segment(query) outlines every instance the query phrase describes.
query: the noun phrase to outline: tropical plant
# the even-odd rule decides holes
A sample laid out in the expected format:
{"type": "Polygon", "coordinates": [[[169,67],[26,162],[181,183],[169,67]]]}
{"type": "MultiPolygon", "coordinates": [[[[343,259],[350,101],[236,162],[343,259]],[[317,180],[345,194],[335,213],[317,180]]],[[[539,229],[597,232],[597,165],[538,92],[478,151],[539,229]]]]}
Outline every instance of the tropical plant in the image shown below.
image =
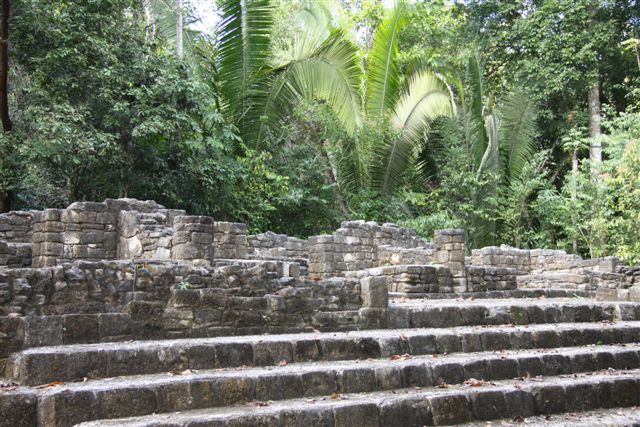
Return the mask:
{"type": "MultiPolygon", "coordinates": [[[[438,134],[433,137],[434,146],[431,152],[421,153],[418,168],[426,180],[433,176],[433,172],[427,169],[436,165],[432,153],[445,147],[460,146],[463,151],[457,154],[466,157],[463,166],[468,176],[462,180],[468,183],[460,188],[467,188],[469,201],[474,207],[472,215],[463,215],[471,247],[476,247],[495,243],[500,235],[514,244],[522,243],[521,237],[499,229],[503,227],[520,227],[528,213],[528,202],[543,181],[544,160],[541,156],[534,165],[536,126],[536,109],[523,90],[515,88],[498,101],[487,93],[484,81],[482,62],[479,52],[470,52],[467,57],[466,76],[463,83],[456,88],[459,102],[455,117],[446,119],[439,125],[438,134]],[[474,181],[475,185],[468,185],[470,179],[474,181]]],[[[448,148],[449,161],[454,152],[448,148]]]]}
{"type": "MultiPolygon", "coordinates": [[[[304,99],[314,99],[323,100],[333,109],[345,128],[352,133],[357,128],[360,116],[359,93],[359,77],[360,67],[357,55],[357,48],[345,35],[343,29],[320,27],[321,20],[317,20],[317,25],[307,29],[306,35],[296,39],[291,58],[282,64],[271,63],[272,47],[271,30],[273,25],[272,10],[269,0],[224,0],[219,3],[221,16],[216,38],[217,57],[216,62],[216,79],[221,97],[220,107],[227,120],[236,124],[245,143],[251,146],[259,146],[269,133],[276,130],[297,103],[304,99]]],[[[317,8],[309,7],[301,11],[307,15],[318,16],[317,8]]]]}
{"type": "Polygon", "coordinates": [[[441,78],[429,70],[417,68],[411,75],[404,75],[398,65],[398,36],[408,20],[409,6],[400,0],[386,15],[374,33],[372,46],[366,58],[367,67],[363,82],[364,92],[364,124],[354,141],[344,146],[342,152],[342,186],[353,189],[364,188],[387,194],[393,194],[402,182],[407,169],[423,146],[431,122],[439,116],[452,114],[450,91],[441,78]]]}

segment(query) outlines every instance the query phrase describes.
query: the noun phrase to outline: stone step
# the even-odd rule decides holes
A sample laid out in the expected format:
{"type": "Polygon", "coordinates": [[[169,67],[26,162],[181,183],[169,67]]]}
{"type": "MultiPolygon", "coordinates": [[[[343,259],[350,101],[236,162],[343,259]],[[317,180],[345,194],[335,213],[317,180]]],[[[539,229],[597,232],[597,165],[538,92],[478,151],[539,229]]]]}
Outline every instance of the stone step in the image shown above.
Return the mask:
{"type": "MultiPolygon", "coordinates": [[[[615,426],[622,427],[640,427],[640,407],[636,406],[622,408],[600,409],[589,411],[529,417],[525,419],[509,420],[501,420],[490,423],[491,426],[519,426],[523,424],[535,427],[557,426],[568,427],[579,427],[590,426],[611,427],[615,426]]],[[[487,421],[463,424],[467,427],[487,427],[487,421]]]]}
{"type": "Polygon", "coordinates": [[[477,381],[457,386],[416,387],[369,393],[337,394],[327,397],[283,400],[274,402],[256,401],[241,406],[204,409],[109,420],[92,421],[78,424],[82,427],[106,427],[127,425],[132,427],[225,426],[255,425],[272,426],[313,426],[328,425],[360,427],[383,426],[446,425],[459,424],[475,420],[489,420],[580,411],[596,408],[629,407],[640,404],[640,370],[622,371],[606,371],[576,375],[488,382],[477,381]]]}
{"type": "MultiPolygon", "coordinates": [[[[36,391],[42,426],[66,427],[82,421],[144,415],[194,409],[241,404],[254,400],[271,401],[317,396],[328,396],[334,393],[360,393],[412,387],[431,387],[441,384],[460,384],[473,378],[491,381],[528,377],[563,375],[608,369],[623,370],[640,368],[640,344],[629,345],[564,348],[540,351],[522,351],[462,353],[436,357],[396,355],[390,358],[335,362],[296,363],[273,367],[175,372],[141,376],[132,376],[65,384],[36,391]]],[[[33,389],[22,386],[19,390],[30,396],[33,389]]]]}
{"type": "Polygon", "coordinates": [[[563,288],[570,289],[593,290],[596,288],[592,285],[590,276],[586,274],[565,272],[547,272],[543,273],[522,275],[516,277],[518,288],[563,288]]]}
{"type": "Polygon", "coordinates": [[[31,348],[13,355],[8,363],[7,377],[24,385],[35,385],[58,381],[70,382],[90,378],[101,378],[128,375],[160,373],[190,369],[211,369],[248,366],[276,366],[280,361],[295,362],[329,361],[380,358],[407,353],[415,355],[514,349],[551,348],[597,344],[630,343],[640,341],[640,322],[611,322],[589,323],[535,324],[522,326],[462,327],[453,328],[368,330],[342,333],[310,333],[283,335],[271,335],[109,343],[31,348]]]}
{"type": "Polygon", "coordinates": [[[590,291],[573,289],[535,288],[525,288],[521,289],[496,291],[471,292],[451,293],[412,293],[390,292],[389,297],[392,301],[400,299],[420,299],[429,300],[434,299],[438,300],[443,299],[450,299],[454,300],[463,299],[499,299],[508,298],[508,299],[521,298],[596,298],[596,291],[590,291]]]}
{"type": "Polygon", "coordinates": [[[394,328],[426,327],[435,328],[443,328],[461,326],[513,324],[519,325],[545,323],[584,322],[626,320],[640,319],[640,304],[625,302],[610,302],[585,299],[571,299],[557,298],[548,300],[544,299],[431,300],[427,301],[413,300],[397,301],[389,305],[389,327],[394,328]]]}

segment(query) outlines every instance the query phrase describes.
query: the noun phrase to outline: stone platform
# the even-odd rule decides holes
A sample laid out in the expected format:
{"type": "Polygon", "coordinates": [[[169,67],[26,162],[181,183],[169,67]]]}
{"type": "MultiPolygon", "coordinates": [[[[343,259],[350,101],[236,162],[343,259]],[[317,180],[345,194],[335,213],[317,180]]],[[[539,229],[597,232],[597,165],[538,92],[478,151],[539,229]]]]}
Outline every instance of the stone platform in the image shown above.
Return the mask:
{"type": "Polygon", "coordinates": [[[504,246],[479,249],[466,258],[464,230],[439,230],[432,243],[397,225],[347,221],[336,233],[304,240],[271,233],[248,235],[243,224],[217,222],[208,217],[196,217],[149,202],[124,199],[72,204],[68,209],[0,215],[0,247],[13,254],[0,256],[0,411],[0,426],[346,426],[483,425],[548,425],[637,425],[640,402],[640,303],[636,302],[638,270],[614,258],[587,260],[560,251],[515,249],[504,246]]]}

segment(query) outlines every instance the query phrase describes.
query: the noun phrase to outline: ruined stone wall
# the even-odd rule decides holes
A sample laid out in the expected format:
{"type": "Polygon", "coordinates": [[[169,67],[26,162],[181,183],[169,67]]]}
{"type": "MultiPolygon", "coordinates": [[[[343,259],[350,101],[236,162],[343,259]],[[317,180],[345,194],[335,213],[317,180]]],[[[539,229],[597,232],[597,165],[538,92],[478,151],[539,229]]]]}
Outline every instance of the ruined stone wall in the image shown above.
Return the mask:
{"type": "Polygon", "coordinates": [[[378,247],[378,259],[377,261],[379,266],[392,265],[403,265],[416,264],[425,265],[434,263],[434,248],[431,244],[424,247],[412,248],[405,248],[386,245],[383,245],[378,247]]]}
{"type": "Polygon", "coordinates": [[[71,205],[66,209],[48,209],[34,214],[33,220],[32,251],[34,267],[50,266],[74,260],[116,259],[117,239],[116,233],[117,221],[116,213],[108,211],[105,203],[85,202],[78,202],[71,205]]]}
{"type": "Polygon", "coordinates": [[[253,235],[247,235],[247,254],[259,257],[278,257],[301,258],[308,258],[309,254],[306,240],[275,233],[269,232],[253,235]]]}
{"type": "Polygon", "coordinates": [[[467,292],[482,292],[499,290],[512,290],[517,289],[517,282],[518,270],[512,268],[483,266],[466,266],[467,292]]]}
{"type": "Polygon", "coordinates": [[[8,269],[0,272],[0,360],[23,346],[69,344],[81,338],[86,342],[120,339],[150,339],[176,337],[198,337],[286,331],[290,332],[309,331],[314,329],[341,330],[384,326],[388,301],[386,287],[376,281],[347,278],[336,278],[319,282],[301,277],[295,263],[276,261],[250,261],[246,260],[211,266],[204,263],[165,261],[116,261],[82,262],[42,268],[8,269]]]}
{"type": "MultiPolygon", "coordinates": [[[[49,209],[32,213],[32,233],[30,237],[34,267],[54,266],[75,260],[154,259],[168,259],[187,260],[240,259],[246,257],[246,224],[217,222],[210,217],[185,215],[185,211],[170,209],[151,201],[140,201],[133,199],[108,199],[101,203],[91,202],[77,202],[64,209],[49,209]]],[[[0,265],[7,265],[9,257],[14,261],[16,248],[3,247],[0,251],[0,265]]],[[[18,266],[17,262],[12,262],[10,266],[18,266]]]]}
{"type": "Polygon", "coordinates": [[[529,272],[531,268],[530,250],[523,250],[503,245],[499,247],[491,246],[472,250],[471,260],[471,264],[475,266],[489,266],[499,268],[512,268],[522,272],[529,272]]]}
{"type": "Polygon", "coordinates": [[[28,212],[16,211],[11,211],[11,212],[0,214],[0,240],[11,242],[26,243],[31,241],[33,211],[28,212]]]}
{"type": "Polygon", "coordinates": [[[184,215],[184,211],[178,210],[164,210],[148,213],[136,211],[120,211],[118,218],[118,244],[117,259],[170,259],[173,242],[173,226],[174,218],[179,215],[184,215]]]}
{"type": "Polygon", "coordinates": [[[355,271],[379,266],[378,248],[383,245],[405,248],[431,247],[431,245],[416,234],[415,230],[403,228],[391,223],[379,224],[375,222],[355,221],[345,221],[334,234],[310,237],[308,242],[309,258],[309,276],[318,278],[344,275],[348,271],[355,271]]]}
{"type": "Polygon", "coordinates": [[[8,242],[0,240],[0,267],[17,268],[30,267],[32,262],[31,247],[31,243],[24,243],[8,242]]]}
{"type": "Polygon", "coordinates": [[[609,257],[590,259],[584,259],[578,255],[567,253],[563,250],[537,249],[528,250],[515,248],[505,245],[498,247],[492,246],[474,250],[468,260],[473,266],[488,266],[500,268],[514,268],[522,274],[538,274],[554,272],[575,273],[581,273],[585,271],[600,272],[616,272],[624,263],[616,257],[609,257]]]}
{"type": "Polygon", "coordinates": [[[346,277],[351,277],[361,279],[369,277],[375,277],[384,279],[388,292],[418,293],[451,293],[454,289],[454,282],[450,270],[444,266],[440,265],[394,265],[390,266],[378,267],[357,271],[345,273],[346,277]]]}
{"type": "Polygon", "coordinates": [[[246,257],[247,251],[247,226],[243,223],[219,222],[213,222],[213,239],[214,255],[216,259],[242,259],[246,257]]]}
{"type": "Polygon", "coordinates": [[[455,284],[454,291],[459,292],[465,292],[467,288],[466,278],[465,259],[466,248],[465,243],[465,231],[462,229],[444,229],[442,230],[435,230],[434,235],[435,248],[434,255],[434,260],[436,264],[441,264],[449,269],[453,278],[455,284]]]}

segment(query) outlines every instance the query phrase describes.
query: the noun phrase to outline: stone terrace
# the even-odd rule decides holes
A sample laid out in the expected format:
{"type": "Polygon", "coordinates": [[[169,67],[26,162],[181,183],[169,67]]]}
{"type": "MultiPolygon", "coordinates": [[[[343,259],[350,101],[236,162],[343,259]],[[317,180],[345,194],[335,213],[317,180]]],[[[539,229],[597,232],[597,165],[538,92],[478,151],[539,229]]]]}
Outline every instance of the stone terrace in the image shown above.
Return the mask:
{"type": "Polygon", "coordinates": [[[477,249],[466,255],[464,230],[437,230],[431,242],[398,225],[359,221],[345,221],[335,233],[305,240],[272,233],[248,235],[246,226],[166,208],[151,201],[111,198],[101,203],[79,202],[62,209],[0,214],[0,375],[0,426],[379,426],[398,426],[497,423],[637,425],[640,402],[640,268],[629,267],[615,257],[588,260],[557,250],[523,250],[505,246],[477,249]]]}

